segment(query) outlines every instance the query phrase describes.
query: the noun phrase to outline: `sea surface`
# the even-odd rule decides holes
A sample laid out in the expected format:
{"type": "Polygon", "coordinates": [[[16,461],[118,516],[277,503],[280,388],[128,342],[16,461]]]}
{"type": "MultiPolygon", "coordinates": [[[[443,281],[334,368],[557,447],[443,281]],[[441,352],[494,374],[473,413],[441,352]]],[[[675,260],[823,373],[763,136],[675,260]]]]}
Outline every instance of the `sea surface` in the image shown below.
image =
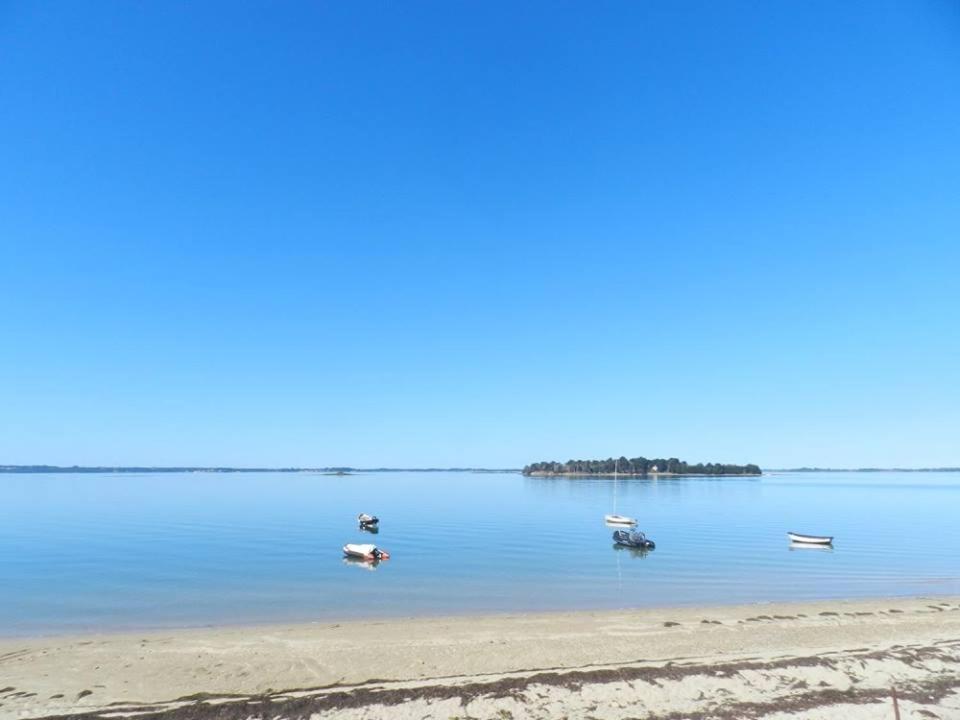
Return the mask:
{"type": "Polygon", "coordinates": [[[617,511],[635,516],[658,547],[647,554],[614,547],[602,515],[614,511],[614,485],[610,478],[528,478],[512,473],[391,473],[334,476],[306,473],[48,474],[0,476],[0,636],[437,614],[588,609],[960,593],[960,473],[783,473],[754,478],[620,479],[616,490],[617,511]],[[376,567],[344,562],[340,554],[343,543],[374,541],[393,555],[376,567]],[[787,530],[836,536],[833,550],[791,549],[787,530]],[[359,511],[380,515],[382,528],[376,537],[359,532],[354,520],[359,511]]]}

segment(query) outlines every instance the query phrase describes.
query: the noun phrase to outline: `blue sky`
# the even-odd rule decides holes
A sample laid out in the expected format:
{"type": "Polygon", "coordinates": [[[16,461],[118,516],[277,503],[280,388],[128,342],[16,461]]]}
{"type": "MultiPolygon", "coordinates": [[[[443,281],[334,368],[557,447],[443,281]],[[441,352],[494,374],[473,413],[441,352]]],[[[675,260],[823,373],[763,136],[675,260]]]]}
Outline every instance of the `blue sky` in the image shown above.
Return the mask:
{"type": "Polygon", "coordinates": [[[103,2],[0,3],[0,463],[517,466],[533,460],[643,454],[779,466],[960,465],[960,141],[960,11],[950,2],[248,3],[103,2]]]}

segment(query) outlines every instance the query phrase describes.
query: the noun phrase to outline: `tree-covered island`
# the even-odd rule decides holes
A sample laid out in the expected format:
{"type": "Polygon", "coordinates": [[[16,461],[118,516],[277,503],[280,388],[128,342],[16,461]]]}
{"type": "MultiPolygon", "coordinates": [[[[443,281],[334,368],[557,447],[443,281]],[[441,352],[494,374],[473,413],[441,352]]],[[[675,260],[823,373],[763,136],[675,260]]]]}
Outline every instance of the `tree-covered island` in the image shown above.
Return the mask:
{"type": "Polygon", "coordinates": [[[632,476],[661,475],[762,475],[761,468],[754,464],[739,465],[716,463],[703,463],[691,464],[676,458],[661,458],[649,459],[642,457],[630,459],[621,456],[619,459],[611,458],[604,460],[570,460],[564,463],[550,461],[533,463],[524,467],[522,473],[529,476],[604,475],[613,475],[615,471],[621,475],[632,476]]]}

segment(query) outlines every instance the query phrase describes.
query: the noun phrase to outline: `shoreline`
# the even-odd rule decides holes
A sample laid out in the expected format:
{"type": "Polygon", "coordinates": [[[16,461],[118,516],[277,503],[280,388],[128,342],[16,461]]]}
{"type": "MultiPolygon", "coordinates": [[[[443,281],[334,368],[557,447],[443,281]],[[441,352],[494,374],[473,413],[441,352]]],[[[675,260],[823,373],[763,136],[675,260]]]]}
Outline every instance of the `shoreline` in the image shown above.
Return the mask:
{"type": "Polygon", "coordinates": [[[903,712],[913,703],[948,717],[960,717],[960,596],[926,597],[615,610],[324,621],[295,624],[0,638],[0,718],[78,716],[90,719],[138,713],[167,718],[240,718],[263,712],[282,717],[573,717],[591,714],[590,703],[604,705],[603,717],[668,717],[677,712],[692,717],[760,717],[794,707],[801,718],[809,709],[844,705],[843,718],[870,717],[896,682],[903,712]]]}
{"type": "Polygon", "coordinates": [[[537,618],[542,619],[629,613],[686,612],[702,612],[750,609],[760,610],[777,606],[810,606],[833,603],[843,604],[955,599],[960,603],[960,593],[933,593],[873,596],[843,596],[798,600],[764,599],[749,602],[737,601],[713,601],[702,603],[641,605],[630,607],[612,607],[491,610],[466,610],[459,612],[410,611],[393,614],[363,615],[331,615],[283,620],[260,620],[216,622],[202,622],[194,624],[169,624],[105,627],[89,627],[64,630],[57,629],[7,634],[0,627],[0,654],[4,645],[20,642],[29,644],[50,641],[83,641],[92,638],[104,639],[163,634],[199,633],[264,632],[329,625],[347,626],[373,624],[449,622],[453,623],[537,618]]]}

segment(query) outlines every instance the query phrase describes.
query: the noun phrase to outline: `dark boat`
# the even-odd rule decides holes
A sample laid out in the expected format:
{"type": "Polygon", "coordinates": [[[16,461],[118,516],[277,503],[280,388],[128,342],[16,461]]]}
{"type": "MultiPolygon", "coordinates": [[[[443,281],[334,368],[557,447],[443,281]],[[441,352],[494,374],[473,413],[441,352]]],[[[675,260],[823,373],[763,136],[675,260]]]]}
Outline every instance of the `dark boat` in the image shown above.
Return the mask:
{"type": "Polygon", "coordinates": [[[634,548],[649,549],[655,548],[655,543],[644,535],[643,531],[620,529],[613,532],[613,540],[618,545],[634,548]]]}
{"type": "Polygon", "coordinates": [[[360,513],[357,518],[360,529],[372,529],[378,527],[379,522],[379,518],[365,513],[360,513]]]}

